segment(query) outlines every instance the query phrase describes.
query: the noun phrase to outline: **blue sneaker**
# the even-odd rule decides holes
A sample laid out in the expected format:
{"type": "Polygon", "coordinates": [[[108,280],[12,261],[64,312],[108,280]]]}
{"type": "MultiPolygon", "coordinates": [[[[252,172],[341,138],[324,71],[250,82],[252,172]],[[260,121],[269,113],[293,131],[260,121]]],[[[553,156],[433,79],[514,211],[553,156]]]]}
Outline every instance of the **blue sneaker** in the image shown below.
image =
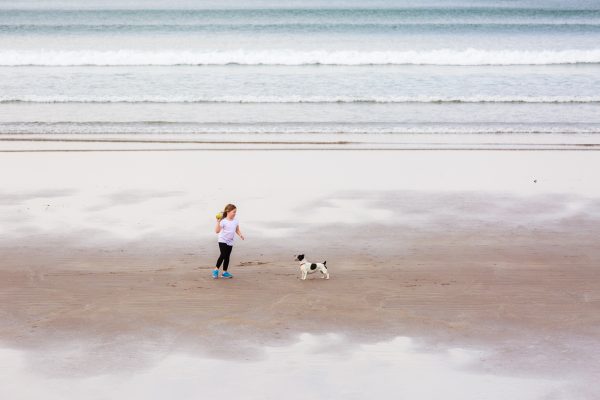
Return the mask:
{"type": "Polygon", "coordinates": [[[232,275],[228,272],[227,271],[222,274],[222,278],[233,278],[233,275],[232,275]]]}
{"type": "Polygon", "coordinates": [[[214,271],[213,269],[212,275],[213,279],[217,279],[218,277],[218,273],[219,271],[215,269],[214,271]]]}

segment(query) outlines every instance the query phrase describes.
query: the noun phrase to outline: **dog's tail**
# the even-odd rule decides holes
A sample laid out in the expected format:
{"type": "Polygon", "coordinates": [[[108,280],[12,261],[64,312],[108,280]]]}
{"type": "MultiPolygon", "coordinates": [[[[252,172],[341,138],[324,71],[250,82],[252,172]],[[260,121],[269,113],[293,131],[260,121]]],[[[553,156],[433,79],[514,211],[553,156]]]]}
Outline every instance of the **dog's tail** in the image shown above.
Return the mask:
{"type": "Polygon", "coordinates": [[[326,261],[324,261],[323,264],[325,267],[326,268],[327,268],[326,263],[326,261]]]}

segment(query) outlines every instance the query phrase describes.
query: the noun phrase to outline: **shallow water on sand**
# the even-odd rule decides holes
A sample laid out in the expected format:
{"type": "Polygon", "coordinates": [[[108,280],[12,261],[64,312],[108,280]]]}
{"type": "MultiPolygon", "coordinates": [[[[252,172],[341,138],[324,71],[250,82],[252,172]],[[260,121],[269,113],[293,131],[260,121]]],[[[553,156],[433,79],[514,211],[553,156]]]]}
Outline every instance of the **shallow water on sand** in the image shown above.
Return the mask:
{"type": "Polygon", "coordinates": [[[28,351],[0,350],[0,393],[3,398],[38,399],[79,399],[83,398],[112,399],[165,399],[173,396],[179,399],[203,398],[224,399],[238,398],[255,399],[296,399],[329,398],[362,399],[368,396],[384,399],[412,399],[481,400],[566,398],[562,394],[567,382],[538,377],[521,377],[496,375],[485,370],[486,351],[477,349],[450,348],[439,351],[426,351],[410,338],[399,337],[391,341],[367,344],[356,344],[339,334],[314,335],[302,333],[295,343],[283,346],[261,348],[259,359],[241,360],[207,358],[192,354],[177,353],[161,355],[140,370],[122,370],[118,364],[112,370],[89,376],[81,376],[60,367],[72,359],[77,359],[77,352],[71,349],[53,353],[55,360],[28,351]]]}

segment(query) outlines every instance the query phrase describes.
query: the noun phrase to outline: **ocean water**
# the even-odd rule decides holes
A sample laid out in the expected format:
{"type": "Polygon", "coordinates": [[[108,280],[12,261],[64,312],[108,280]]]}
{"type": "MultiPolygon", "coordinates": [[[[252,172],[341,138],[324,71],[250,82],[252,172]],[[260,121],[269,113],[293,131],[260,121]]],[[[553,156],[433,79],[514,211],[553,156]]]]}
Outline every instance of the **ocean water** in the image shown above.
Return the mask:
{"type": "Polygon", "coordinates": [[[154,134],[216,135],[238,139],[240,134],[269,134],[272,141],[280,134],[301,138],[323,134],[402,134],[503,135],[531,135],[532,140],[543,135],[580,135],[584,143],[600,132],[600,1],[497,1],[493,0],[401,1],[172,1],[4,1],[0,1],[0,135],[18,135],[123,135],[154,134]]]}

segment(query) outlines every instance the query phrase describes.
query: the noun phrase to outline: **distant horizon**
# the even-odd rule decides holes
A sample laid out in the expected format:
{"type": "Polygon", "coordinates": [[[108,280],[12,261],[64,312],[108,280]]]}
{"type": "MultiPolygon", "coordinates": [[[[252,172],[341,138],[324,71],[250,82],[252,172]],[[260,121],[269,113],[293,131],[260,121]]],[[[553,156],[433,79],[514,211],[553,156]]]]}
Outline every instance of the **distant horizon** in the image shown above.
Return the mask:
{"type": "Polygon", "coordinates": [[[99,0],[86,1],[78,0],[63,0],[57,1],[29,0],[18,1],[10,0],[0,0],[0,9],[50,9],[82,9],[113,9],[117,10],[136,9],[154,9],[158,10],[183,9],[302,9],[310,8],[330,9],[346,8],[367,9],[372,8],[381,9],[438,7],[443,8],[470,7],[527,9],[527,8],[568,9],[595,9],[600,10],[600,2],[589,0],[564,1],[558,0],[463,0],[459,1],[445,0],[404,1],[390,0],[373,0],[369,1],[361,0],[291,0],[287,1],[265,0],[211,0],[207,1],[177,0],[166,2],[159,0],[109,0],[105,1],[99,0]]]}

